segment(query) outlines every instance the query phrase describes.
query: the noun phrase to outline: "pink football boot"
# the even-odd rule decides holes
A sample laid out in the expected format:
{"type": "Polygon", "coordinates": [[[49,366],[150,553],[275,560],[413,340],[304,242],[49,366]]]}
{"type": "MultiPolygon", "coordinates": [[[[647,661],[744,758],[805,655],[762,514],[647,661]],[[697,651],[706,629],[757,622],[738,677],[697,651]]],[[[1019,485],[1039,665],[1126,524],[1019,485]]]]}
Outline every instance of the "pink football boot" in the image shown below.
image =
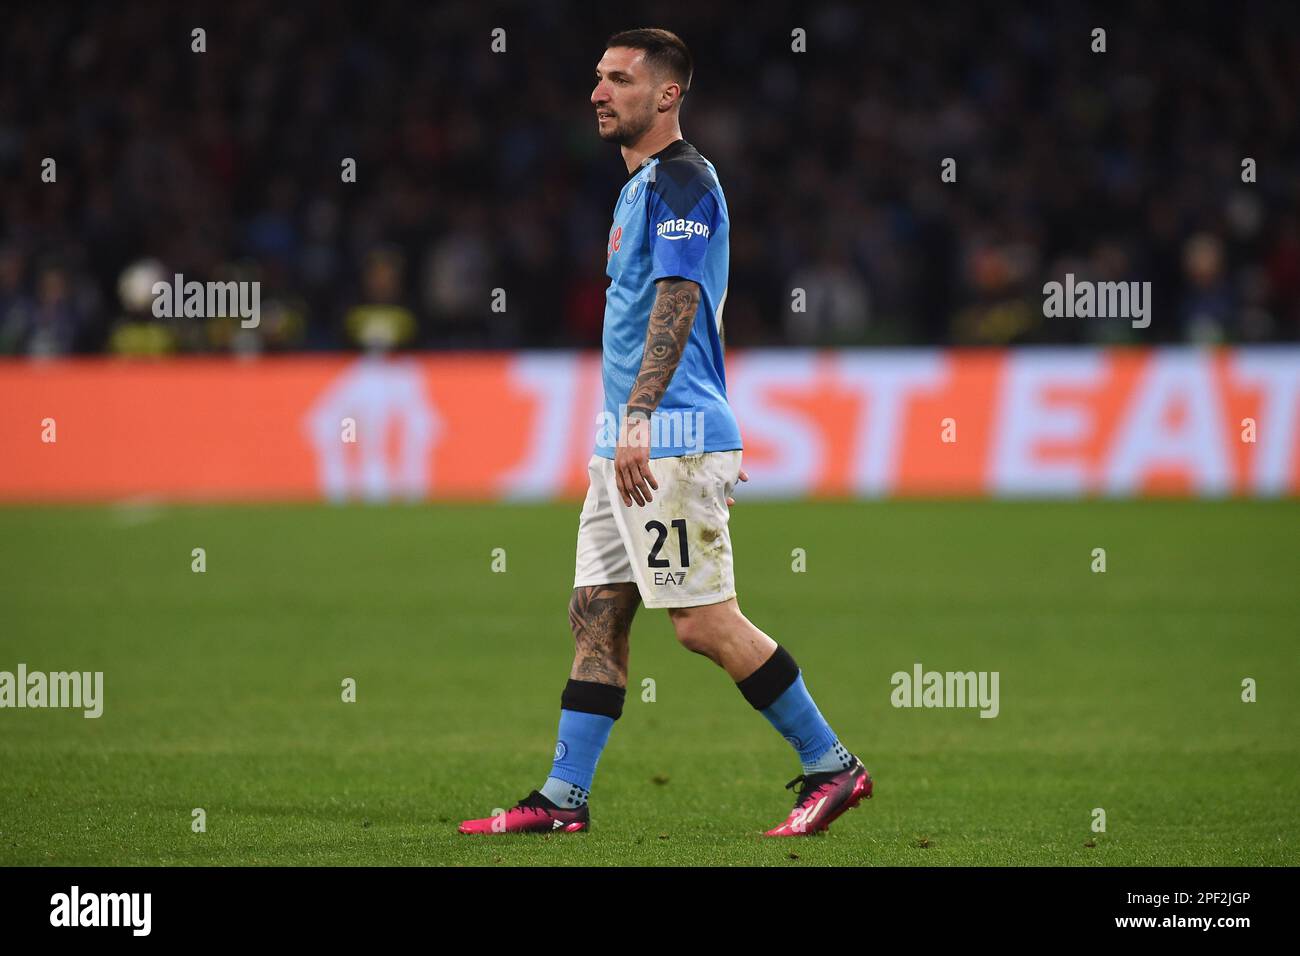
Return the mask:
{"type": "Polygon", "coordinates": [[[830,824],[842,814],[857,805],[862,799],[872,797],[873,782],[864,765],[855,757],[853,766],[846,770],[799,776],[785,786],[789,790],[802,781],[802,785],[796,792],[796,799],[793,809],[785,822],[766,832],[765,836],[803,836],[827,830],[830,824]]]}
{"type": "Polygon", "coordinates": [[[551,832],[568,833],[586,831],[590,825],[588,804],[572,809],[561,809],[535,790],[506,812],[487,818],[463,821],[457,829],[461,834],[531,833],[551,832]]]}

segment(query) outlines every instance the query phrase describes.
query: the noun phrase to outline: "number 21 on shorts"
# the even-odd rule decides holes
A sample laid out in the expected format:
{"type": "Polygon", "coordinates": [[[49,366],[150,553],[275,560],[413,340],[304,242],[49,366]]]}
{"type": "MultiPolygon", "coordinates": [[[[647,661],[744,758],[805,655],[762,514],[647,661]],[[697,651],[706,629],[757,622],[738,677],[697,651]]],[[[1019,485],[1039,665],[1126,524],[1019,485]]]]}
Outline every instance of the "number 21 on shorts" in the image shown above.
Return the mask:
{"type": "MultiPolygon", "coordinates": [[[[657,519],[646,522],[645,530],[656,534],[656,539],[647,557],[648,566],[653,569],[669,568],[672,563],[666,558],[660,557],[660,553],[667,539],[669,532],[667,527],[657,519]]],[[[680,561],[680,567],[684,569],[690,566],[685,519],[679,518],[671,521],[671,525],[677,532],[680,561]]],[[[671,575],[674,579],[671,583],[679,584],[684,581],[685,575],[684,571],[674,575],[670,572],[664,575],[655,572],[656,583],[670,583],[662,578],[671,575]]]]}

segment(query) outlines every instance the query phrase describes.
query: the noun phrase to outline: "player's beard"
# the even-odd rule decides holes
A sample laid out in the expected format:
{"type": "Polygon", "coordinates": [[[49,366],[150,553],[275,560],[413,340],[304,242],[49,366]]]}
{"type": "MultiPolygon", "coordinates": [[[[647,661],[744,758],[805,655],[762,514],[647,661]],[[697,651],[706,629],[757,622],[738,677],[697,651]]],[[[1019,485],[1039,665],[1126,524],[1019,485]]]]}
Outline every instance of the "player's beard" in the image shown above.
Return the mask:
{"type": "Polygon", "coordinates": [[[626,146],[634,144],[652,125],[653,115],[648,115],[641,117],[633,116],[625,119],[621,114],[616,114],[607,128],[602,130],[598,122],[598,134],[604,141],[626,146]]]}

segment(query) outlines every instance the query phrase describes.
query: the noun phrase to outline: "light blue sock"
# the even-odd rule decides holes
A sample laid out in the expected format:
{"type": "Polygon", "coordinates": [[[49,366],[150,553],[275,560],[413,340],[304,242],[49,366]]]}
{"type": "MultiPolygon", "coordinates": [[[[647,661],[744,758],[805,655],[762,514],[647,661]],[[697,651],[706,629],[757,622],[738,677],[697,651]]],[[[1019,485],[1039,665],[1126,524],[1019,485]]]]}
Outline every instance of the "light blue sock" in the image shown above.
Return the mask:
{"type": "Polygon", "coordinates": [[[573,809],[588,803],[589,790],[582,788],[577,785],[553,776],[549,776],[539,792],[557,806],[566,809],[573,809]]]}
{"type": "Polygon", "coordinates": [[[562,709],[553,765],[550,775],[539,792],[560,807],[571,808],[586,804],[600,755],[607,742],[615,721],[613,717],[562,709]]]}
{"type": "Polygon", "coordinates": [[[847,769],[853,764],[854,757],[837,739],[832,746],[819,758],[811,763],[804,761],[803,766],[805,774],[836,772],[847,769]]]}
{"type": "Polygon", "coordinates": [[[842,746],[826,721],[820,713],[806,687],[800,671],[794,682],[768,707],[760,711],[793,747],[798,752],[805,774],[809,774],[843,770],[852,765],[852,755],[842,746]]]}

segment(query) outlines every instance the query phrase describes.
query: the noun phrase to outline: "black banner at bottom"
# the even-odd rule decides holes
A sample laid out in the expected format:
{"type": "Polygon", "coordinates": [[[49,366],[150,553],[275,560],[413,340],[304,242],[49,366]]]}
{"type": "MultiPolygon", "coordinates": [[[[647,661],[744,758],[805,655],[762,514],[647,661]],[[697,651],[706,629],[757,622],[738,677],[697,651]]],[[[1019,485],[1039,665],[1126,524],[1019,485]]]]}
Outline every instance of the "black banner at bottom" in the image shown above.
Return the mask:
{"type": "Polygon", "coordinates": [[[561,927],[583,934],[597,927],[656,932],[678,925],[696,932],[720,931],[735,940],[751,934],[764,937],[783,921],[804,940],[847,927],[869,933],[921,931],[927,943],[937,937],[1063,939],[1106,934],[1197,936],[1231,945],[1244,932],[1284,930],[1293,868],[859,868],[779,869],[637,868],[269,869],[12,868],[0,870],[0,912],[5,938],[76,934],[80,942],[145,940],[224,942],[287,940],[299,944],[374,940],[376,934],[454,934],[462,941],[480,931],[494,943],[515,930],[520,936],[561,927]]]}

